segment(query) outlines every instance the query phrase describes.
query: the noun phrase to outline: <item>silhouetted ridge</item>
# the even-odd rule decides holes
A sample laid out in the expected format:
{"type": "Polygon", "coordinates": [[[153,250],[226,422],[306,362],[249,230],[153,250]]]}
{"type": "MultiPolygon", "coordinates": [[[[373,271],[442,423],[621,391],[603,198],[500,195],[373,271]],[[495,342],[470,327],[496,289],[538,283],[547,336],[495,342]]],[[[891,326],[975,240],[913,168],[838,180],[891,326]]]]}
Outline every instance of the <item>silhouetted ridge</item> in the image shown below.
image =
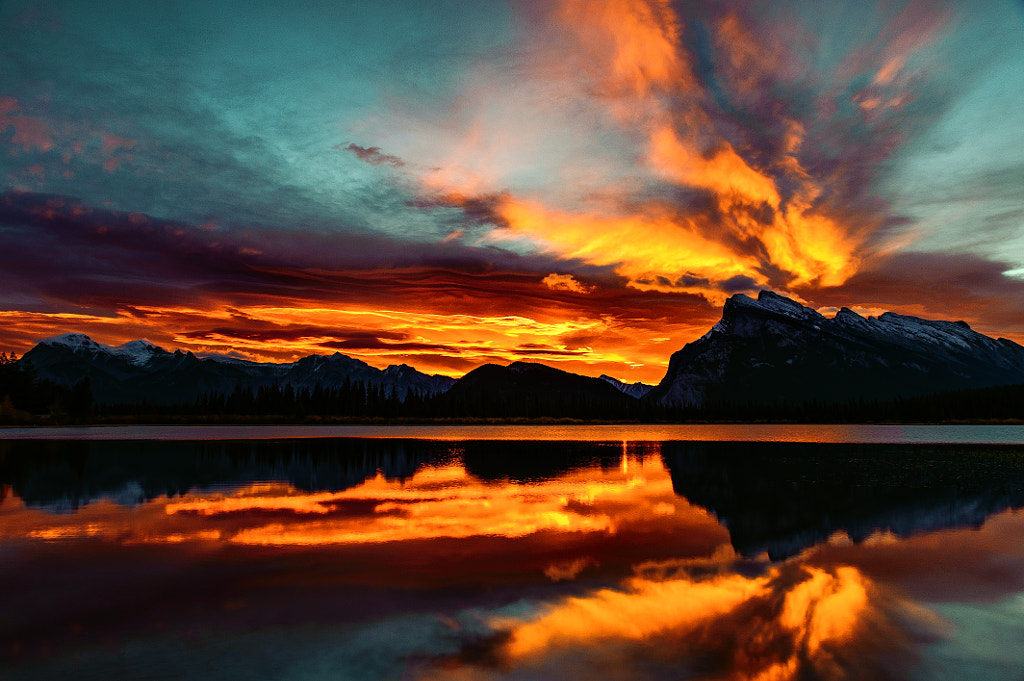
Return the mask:
{"type": "Polygon", "coordinates": [[[114,347],[97,343],[84,334],[71,333],[43,340],[22,357],[19,364],[31,366],[37,377],[59,385],[70,386],[88,378],[95,401],[100,404],[128,404],[144,402],[161,405],[191,403],[205,395],[218,394],[227,396],[237,389],[254,391],[270,386],[289,387],[293,390],[336,389],[357,384],[403,403],[413,393],[424,398],[446,391],[456,381],[452,377],[437,375],[429,376],[405,365],[377,369],[360,360],[338,353],[329,356],[311,355],[291,363],[263,363],[222,356],[200,358],[189,352],[176,351],[172,353],[144,341],[134,341],[114,347]]]}
{"type": "Polygon", "coordinates": [[[515,362],[505,367],[493,364],[486,364],[468,373],[456,382],[438,401],[442,412],[475,417],[520,417],[627,418],[638,405],[637,400],[600,379],[577,375],[537,363],[515,362]]]}
{"type": "Polygon", "coordinates": [[[663,406],[701,405],[719,403],[840,403],[862,400],[883,401],[945,391],[1024,383],[1024,348],[1006,339],[993,339],[976,332],[963,322],[932,321],[890,313],[865,318],[844,307],[832,320],[783,296],[762,290],[756,301],[740,293],[726,300],[721,320],[705,335],[672,355],[665,378],[644,399],[663,406]]]}

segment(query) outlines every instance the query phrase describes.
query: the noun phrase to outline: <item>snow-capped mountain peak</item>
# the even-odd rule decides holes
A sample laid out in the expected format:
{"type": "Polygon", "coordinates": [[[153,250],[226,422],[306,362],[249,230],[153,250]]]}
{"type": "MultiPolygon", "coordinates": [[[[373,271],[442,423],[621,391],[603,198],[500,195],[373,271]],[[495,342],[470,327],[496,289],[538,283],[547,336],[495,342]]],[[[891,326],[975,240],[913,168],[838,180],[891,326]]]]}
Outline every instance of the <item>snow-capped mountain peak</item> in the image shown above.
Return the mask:
{"type": "Polygon", "coordinates": [[[146,364],[155,354],[167,354],[167,351],[144,339],[128,341],[127,343],[109,348],[110,353],[124,358],[134,365],[139,366],[146,364]]]}
{"type": "Polygon", "coordinates": [[[165,350],[144,339],[130,341],[117,346],[111,346],[96,342],[84,333],[67,333],[40,341],[40,345],[45,345],[65,347],[76,354],[103,354],[119,357],[136,366],[141,366],[145,364],[156,354],[169,354],[165,350]]]}
{"type": "Polygon", "coordinates": [[[88,335],[81,333],[66,333],[59,335],[44,339],[39,342],[40,344],[65,347],[75,351],[83,350],[94,351],[98,351],[109,350],[109,346],[105,346],[95,342],[88,335]]]}

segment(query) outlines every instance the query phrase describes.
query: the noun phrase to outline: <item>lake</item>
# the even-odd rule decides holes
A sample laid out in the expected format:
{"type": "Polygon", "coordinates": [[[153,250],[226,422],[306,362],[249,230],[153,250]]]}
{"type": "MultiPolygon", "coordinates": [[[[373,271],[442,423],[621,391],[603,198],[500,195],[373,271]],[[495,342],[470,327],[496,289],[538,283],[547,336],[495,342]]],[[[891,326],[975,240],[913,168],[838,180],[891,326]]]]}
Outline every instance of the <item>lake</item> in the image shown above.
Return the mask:
{"type": "Polygon", "coordinates": [[[692,426],[412,427],[246,428],[10,429],[0,432],[0,672],[4,679],[760,679],[1022,679],[1024,659],[1024,429],[1017,427],[692,426]]]}

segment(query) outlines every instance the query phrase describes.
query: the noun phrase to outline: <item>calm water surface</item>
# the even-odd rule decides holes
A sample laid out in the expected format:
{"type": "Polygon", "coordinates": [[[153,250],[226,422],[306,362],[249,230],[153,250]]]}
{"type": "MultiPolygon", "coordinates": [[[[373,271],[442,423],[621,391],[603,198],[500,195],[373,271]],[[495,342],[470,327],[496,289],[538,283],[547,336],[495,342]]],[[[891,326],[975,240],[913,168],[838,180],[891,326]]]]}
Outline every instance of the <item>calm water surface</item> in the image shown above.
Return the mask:
{"type": "Polygon", "coordinates": [[[216,426],[142,426],[27,428],[0,428],[0,439],[145,440],[202,440],[322,438],[354,437],[363,438],[409,438],[434,440],[629,441],[709,441],[796,442],[1024,444],[1024,425],[908,425],[728,424],[644,425],[454,425],[366,426],[252,426],[238,425],[216,426]]]}
{"type": "Polygon", "coordinates": [[[785,679],[1024,679],[1024,488],[1024,446],[973,444],[978,432],[938,445],[916,430],[883,442],[826,431],[815,440],[799,428],[749,442],[749,437],[635,439],[612,427],[613,438],[556,438],[549,429],[537,440],[472,437],[312,438],[285,431],[256,440],[230,434],[226,439],[0,440],[0,677],[14,679],[785,679]]]}

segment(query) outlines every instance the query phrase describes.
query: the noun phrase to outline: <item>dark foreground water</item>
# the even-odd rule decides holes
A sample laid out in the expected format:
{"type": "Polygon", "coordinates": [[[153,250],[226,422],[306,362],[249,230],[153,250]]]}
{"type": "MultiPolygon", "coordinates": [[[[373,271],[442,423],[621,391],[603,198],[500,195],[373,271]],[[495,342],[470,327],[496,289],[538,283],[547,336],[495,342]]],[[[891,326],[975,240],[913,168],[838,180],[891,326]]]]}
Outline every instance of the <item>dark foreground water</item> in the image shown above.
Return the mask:
{"type": "Polygon", "coordinates": [[[7,679],[709,679],[1006,679],[1024,679],[1024,510],[1024,445],[801,442],[572,441],[289,438],[186,441],[0,440],[0,677],[7,679]]]}

